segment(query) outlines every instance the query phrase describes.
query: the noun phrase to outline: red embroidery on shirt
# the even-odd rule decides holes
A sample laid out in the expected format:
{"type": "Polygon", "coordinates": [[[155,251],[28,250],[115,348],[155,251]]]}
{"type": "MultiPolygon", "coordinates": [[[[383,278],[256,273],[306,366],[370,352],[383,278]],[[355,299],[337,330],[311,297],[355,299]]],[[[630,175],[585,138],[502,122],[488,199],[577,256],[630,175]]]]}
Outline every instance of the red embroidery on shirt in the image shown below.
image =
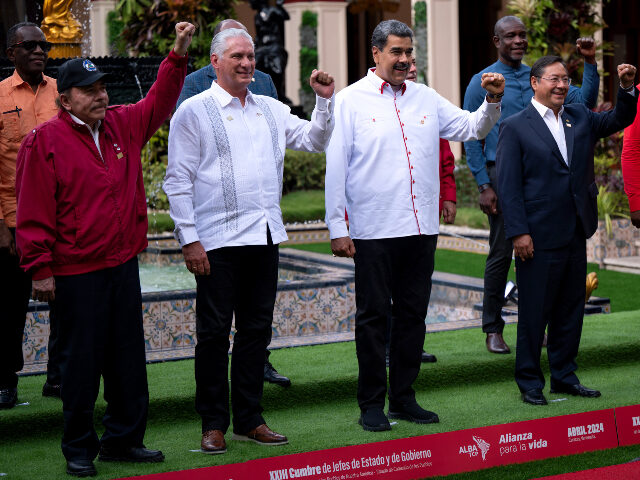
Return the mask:
{"type": "MultiPolygon", "coordinates": [[[[406,136],[404,132],[404,124],[400,118],[399,111],[396,104],[396,98],[394,94],[394,105],[401,129],[402,133],[403,140],[409,168],[409,173],[411,182],[410,184],[411,194],[412,208],[415,217],[418,230],[418,234],[421,235],[421,230],[419,221],[417,215],[418,211],[416,208],[414,200],[416,197],[413,193],[413,185],[415,182],[412,175],[413,165],[412,165],[409,157],[411,153],[409,151],[406,142],[406,136]]],[[[404,83],[402,87],[405,87],[404,83]]]]}

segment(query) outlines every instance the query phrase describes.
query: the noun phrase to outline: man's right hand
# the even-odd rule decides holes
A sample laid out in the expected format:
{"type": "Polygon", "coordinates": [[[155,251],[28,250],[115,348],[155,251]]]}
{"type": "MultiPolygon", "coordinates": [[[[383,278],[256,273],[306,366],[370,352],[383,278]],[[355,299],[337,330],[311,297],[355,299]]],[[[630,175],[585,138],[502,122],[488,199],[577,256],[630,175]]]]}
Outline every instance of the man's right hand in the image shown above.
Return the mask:
{"type": "Polygon", "coordinates": [[[494,215],[498,213],[497,209],[497,205],[498,199],[496,193],[491,187],[487,187],[484,191],[480,193],[479,200],[479,205],[481,209],[485,214],[490,215],[494,215]]]}
{"type": "Polygon", "coordinates": [[[632,223],[636,228],[640,228],[640,210],[629,213],[630,214],[630,218],[632,223]]]}
{"type": "Polygon", "coordinates": [[[40,280],[32,280],[32,295],[31,295],[34,300],[45,302],[53,301],[55,298],[55,281],[53,276],[40,280]]]}
{"type": "Polygon", "coordinates": [[[514,252],[515,256],[520,258],[523,261],[533,258],[534,250],[532,238],[529,234],[523,234],[513,238],[513,242],[514,252]]]}
{"type": "Polygon", "coordinates": [[[15,242],[13,236],[3,220],[0,220],[0,250],[7,250],[10,256],[16,256],[15,242]]]}
{"type": "Polygon", "coordinates": [[[198,241],[182,246],[182,250],[186,266],[189,271],[195,275],[210,275],[210,266],[207,255],[203,247],[199,241],[198,241]]]}
{"type": "Polygon", "coordinates": [[[355,254],[355,247],[352,240],[348,235],[344,237],[336,238],[331,240],[331,249],[334,255],[340,257],[346,257],[353,258],[355,254]]]}

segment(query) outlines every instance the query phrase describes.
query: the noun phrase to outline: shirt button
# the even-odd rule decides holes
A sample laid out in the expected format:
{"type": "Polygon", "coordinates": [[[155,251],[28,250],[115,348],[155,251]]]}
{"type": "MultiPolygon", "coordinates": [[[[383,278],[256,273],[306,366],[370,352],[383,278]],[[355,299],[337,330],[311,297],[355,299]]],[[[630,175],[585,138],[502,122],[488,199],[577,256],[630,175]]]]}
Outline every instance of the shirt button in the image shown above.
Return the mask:
{"type": "Polygon", "coordinates": [[[416,215],[418,212],[417,208],[415,211],[416,215]]]}
{"type": "Polygon", "coordinates": [[[415,180],[412,180],[412,183],[415,184],[415,180]]]}
{"type": "Polygon", "coordinates": [[[414,200],[416,197],[416,195],[413,195],[414,200]]]}

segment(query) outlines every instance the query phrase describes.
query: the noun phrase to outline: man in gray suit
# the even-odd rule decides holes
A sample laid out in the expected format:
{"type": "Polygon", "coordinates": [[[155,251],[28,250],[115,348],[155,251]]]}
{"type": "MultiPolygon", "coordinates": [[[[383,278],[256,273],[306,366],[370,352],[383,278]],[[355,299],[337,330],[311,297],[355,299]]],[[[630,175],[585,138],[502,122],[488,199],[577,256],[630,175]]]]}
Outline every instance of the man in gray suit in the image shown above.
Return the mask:
{"type": "MultiPolygon", "coordinates": [[[[210,88],[212,83],[217,77],[212,65],[210,64],[188,75],[187,76],[176,107],[177,109],[183,101],[210,88]]],[[[277,92],[274,83],[269,75],[256,69],[249,88],[252,93],[271,97],[277,99],[277,92]]],[[[270,351],[267,349],[265,354],[264,377],[264,381],[287,387],[291,386],[291,382],[289,378],[278,373],[269,360],[270,351]]],[[[225,19],[218,23],[214,30],[214,36],[223,30],[231,28],[239,28],[247,31],[246,27],[237,21],[232,19],[225,19]]]]}

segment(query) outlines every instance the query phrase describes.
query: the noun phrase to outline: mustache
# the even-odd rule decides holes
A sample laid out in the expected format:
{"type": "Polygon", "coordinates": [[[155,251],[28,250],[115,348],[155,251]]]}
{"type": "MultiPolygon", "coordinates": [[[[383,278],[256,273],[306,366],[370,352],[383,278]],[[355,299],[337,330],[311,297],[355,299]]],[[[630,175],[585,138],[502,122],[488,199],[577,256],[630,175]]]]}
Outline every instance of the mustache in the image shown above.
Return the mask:
{"type": "Polygon", "coordinates": [[[410,66],[408,62],[399,62],[395,64],[393,68],[399,70],[408,70],[410,66]]]}

